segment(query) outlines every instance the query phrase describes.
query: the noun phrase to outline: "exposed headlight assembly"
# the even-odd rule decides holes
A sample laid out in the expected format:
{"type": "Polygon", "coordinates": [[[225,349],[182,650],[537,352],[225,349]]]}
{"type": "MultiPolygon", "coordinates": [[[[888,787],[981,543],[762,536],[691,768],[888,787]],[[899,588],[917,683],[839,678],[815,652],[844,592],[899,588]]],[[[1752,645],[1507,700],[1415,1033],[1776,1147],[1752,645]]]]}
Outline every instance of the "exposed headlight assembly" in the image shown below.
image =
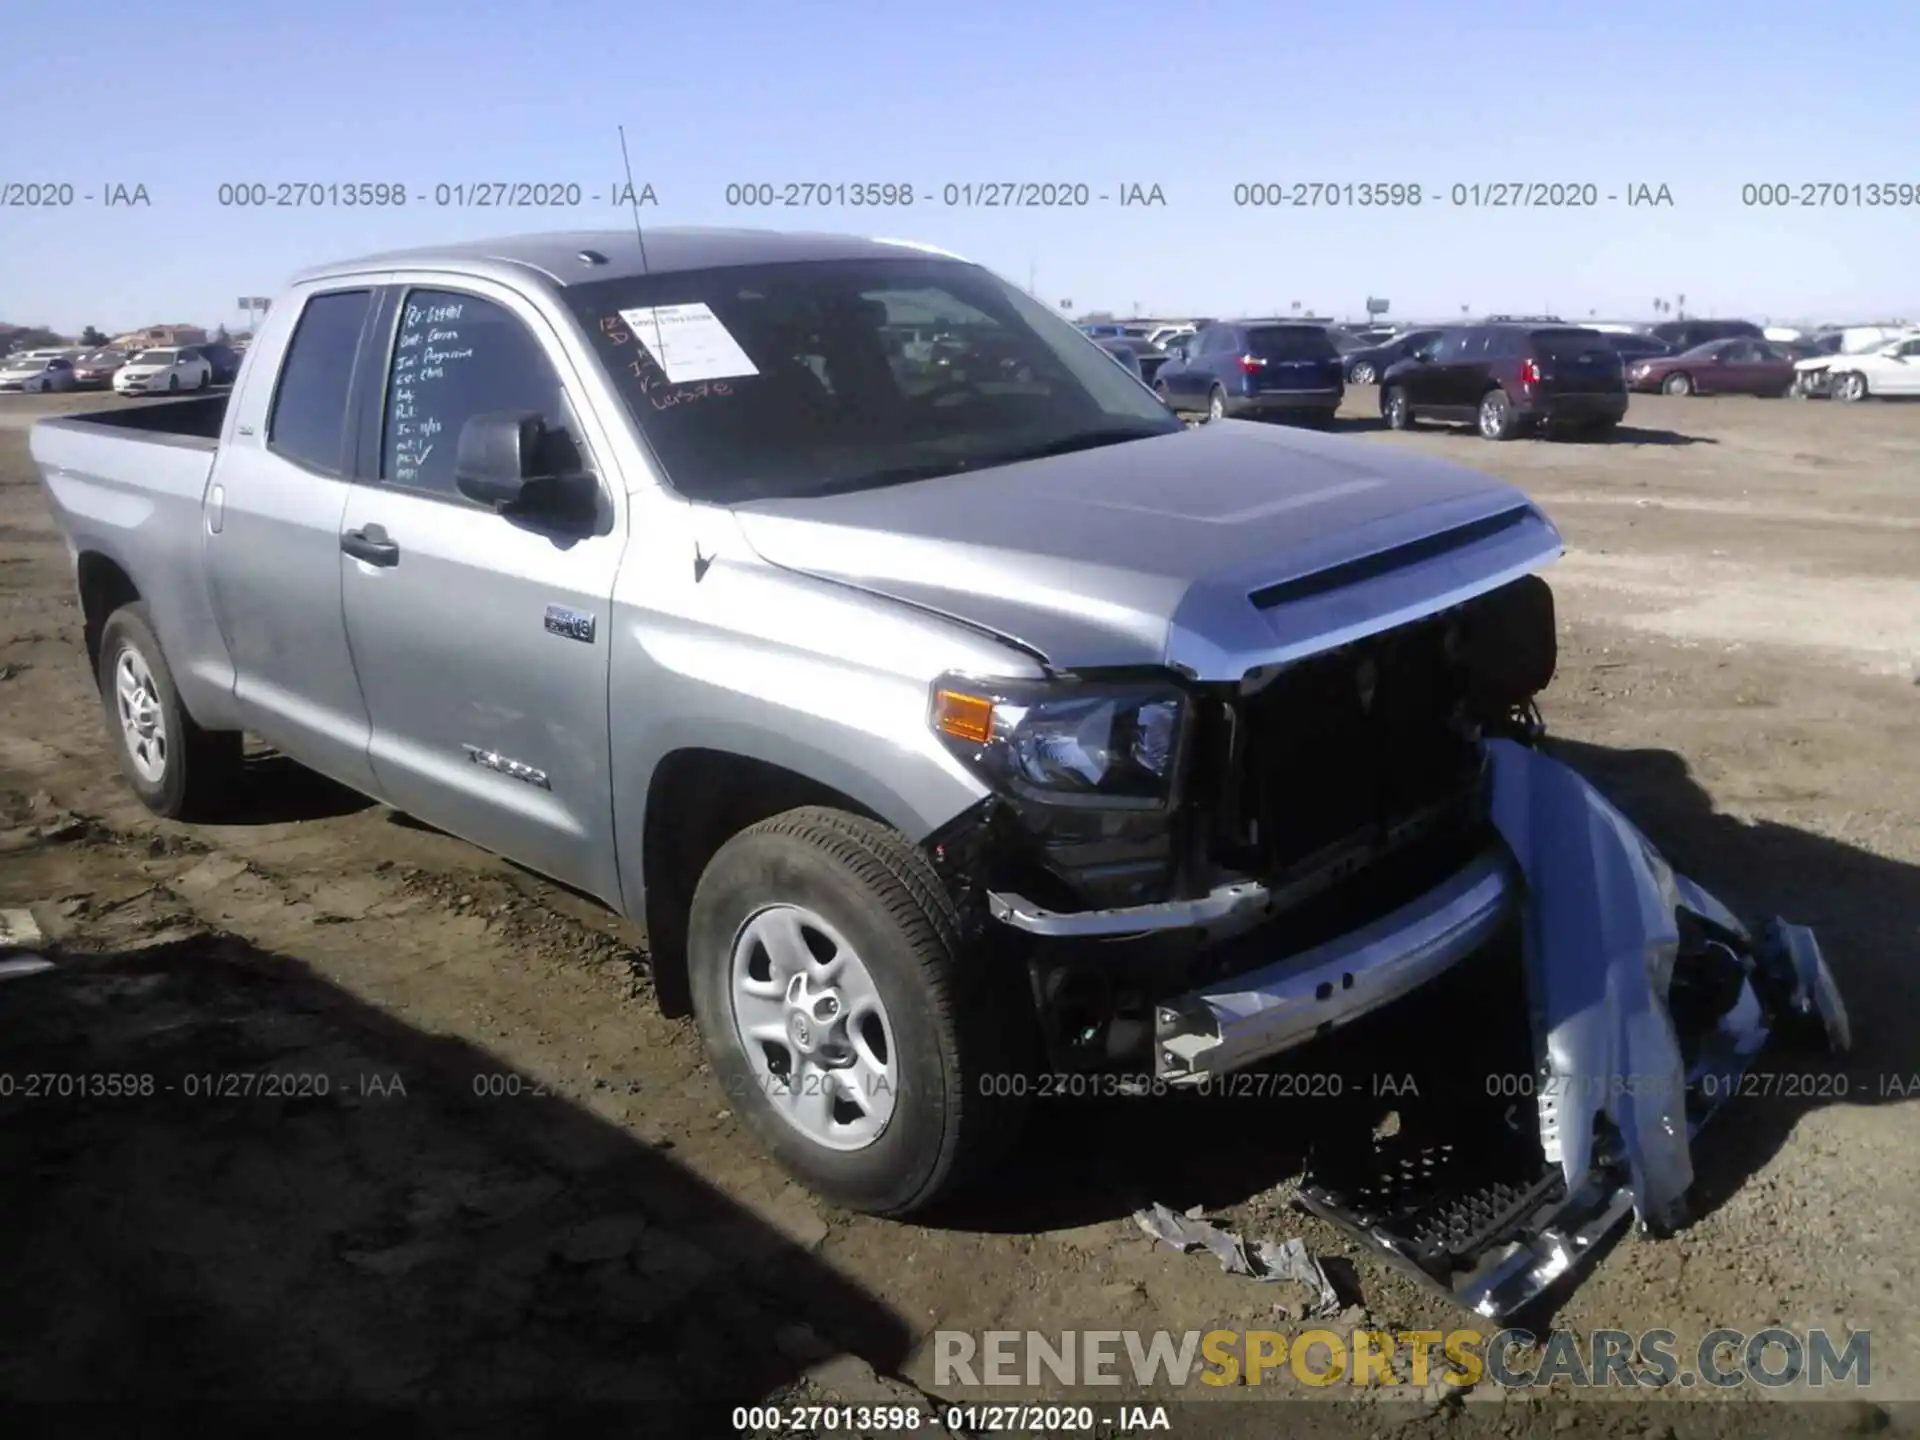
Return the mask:
{"type": "Polygon", "coordinates": [[[1144,808],[1162,806],[1168,799],[1187,710],[1186,696],[1173,684],[1152,682],[985,680],[948,674],[934,683],[928,723],[949,748],[994,787],[1022,799],[1047,803],[1144,808]]]}

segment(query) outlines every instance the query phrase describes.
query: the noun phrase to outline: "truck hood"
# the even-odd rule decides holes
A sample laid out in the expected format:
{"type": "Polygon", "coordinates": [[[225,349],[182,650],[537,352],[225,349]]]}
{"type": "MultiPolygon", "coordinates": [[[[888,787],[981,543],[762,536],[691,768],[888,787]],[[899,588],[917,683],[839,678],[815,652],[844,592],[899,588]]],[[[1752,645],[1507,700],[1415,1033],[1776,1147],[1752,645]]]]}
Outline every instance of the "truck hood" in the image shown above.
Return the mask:
{"type": "Polygon", "coordinates": [[[831,497],[747,503],[733,508],[748,544],[769,563],[901,601],[996,633],[1061,669],[1167,664],[1200,679],[1238,679],[1250,669],[1327,649],[1468,599],[1546,564],[1563,550],[1558,530],[1518,489],[1483,473],[1351,439],[1227,420],[1175,434],[959,475],[831,497]]]}

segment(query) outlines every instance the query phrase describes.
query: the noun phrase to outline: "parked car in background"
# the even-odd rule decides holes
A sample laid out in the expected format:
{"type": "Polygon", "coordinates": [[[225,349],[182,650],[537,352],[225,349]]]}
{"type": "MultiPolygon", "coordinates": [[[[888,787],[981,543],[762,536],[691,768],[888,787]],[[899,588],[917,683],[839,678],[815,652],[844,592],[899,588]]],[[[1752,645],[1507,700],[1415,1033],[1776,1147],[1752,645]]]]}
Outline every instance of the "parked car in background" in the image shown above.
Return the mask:
{"type": "Polygon", "coordinates": [[[73,362],[62,354],[47,355],[30,353],[0,362],[0,391],[41,392],[64,391],[74,389],[76,385],[73,362]]]}
{"type": "Polygon", "coordinates": [[[1136,344],[1144,343],[1122,338],[1106,337],[1093,342],[1110,355],[1136,378],[1145,382],[1145,376],[1136,344]]]}
{"type": "Polygon", "coordinates": [[[83,388],[110,386],[114,373],[127,362],[127,354],[119,349],[106,348],[83,353],[74,363],[75,383],[83,388]]]}
{"type": "Polygon", "coordinates": [[[1659,391],[1671,395],[1710,394],[1745,394],[1774,398],[1785,395],[1794,383],[1795,363],[1782,349],[1762,340],[1738,338],[1712,341],[1672,355],[1652,357],[1633,362],[1626,371],[1629,389],[1645,392],[1659,391]]]}
{"type": "Polygon", "coordinates": [[[223,342],[210,342],[194,347],[208,362],[211,372],[211,383],[217,385],[231,384],[237,376],[243,356],[236,348],[223,342]]]}
{"type": "Polygon", "coordinates": [[[1742,338],[1765,341],[1763,328],[1752,322],[1741,320],[1715,320],[1695,319],[1660,323],[1649,327],[1646,333],[1667,343],[1676,354],[1715,340],[1742,338]]]}
{"type": "Polygon", "coordinates": [[[1146,337],[1150,344],[1164,348],[1174,341],[1196,333],[1197,327],[1189,322],[1179,324],[1164,324],[1154,328],[1146,337]]]}
{"type": "Polygon", "coordinates": [[[1439,338],[1442,332],[1439,327],[1403,331],[1377,342],[1347,351],[1344,356],[1347,381],[1356,384],[1373,384],[1394,364],[1409,357],[1423,346],[1439,338]]]}
{"type": "Polygon", "coordinates": [[[1330,423],[1344,395],[1345,366],[1324,325],[1276,319],[1241,321],[1208,326],[1184,342],[1177,353],[1159,368],[1153,387],[1176,412],[1206,414],[1208,418],[1293,416],[1324,424],[1330,423]]]}
{"type": "Polygon", "coordinates": [[[168,347],[141,351],[115,373],[112,384],[117,394],[136,394],[202,390],[211,384],[211,364],[195,347],[168,347]]]}
{"type": "Polygon", "coordinates": [[[1670,345],[1654,336],[1632,331],[1602,331],[1607,341],[1628,367],[1638,360],[1667,355],[1674,352],[1670,345]]]}
{"type": "Polygon", "coordinates": [[[1619,357],[1602,333],[1575,326],[1503,322],[1449,328],[1386,371],[1380,380],[1382,414],[1391,428],[1405,431],[1424,419],[1474,424],[1485,439],[1504,441],[1534,429],[1602,436],[1623,420],[1629,402],[1619,357]]]}
{"type": "Polygon", "coordinates": [[[1872,397],[1904,397],[1920,395],[1920,331],[1909,331],[1906,335],[1870,350],[1817,357],[1797,363],[1790,393],[1801,398],[1828,396],[1852,403],[1872,397]]]}

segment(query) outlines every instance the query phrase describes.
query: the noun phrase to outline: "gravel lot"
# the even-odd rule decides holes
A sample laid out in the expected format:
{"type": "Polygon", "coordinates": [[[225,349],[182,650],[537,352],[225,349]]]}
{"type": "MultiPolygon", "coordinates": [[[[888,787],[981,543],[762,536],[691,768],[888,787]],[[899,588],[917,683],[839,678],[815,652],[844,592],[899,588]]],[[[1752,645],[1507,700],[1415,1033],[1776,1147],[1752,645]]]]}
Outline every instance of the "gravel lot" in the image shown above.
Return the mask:
{"type": "MultiPolygon", "coordinates": [[[[1226,1277],[1210,1260],[1151,1249],[1127,1215],[1152,1199],[1354,1260],[1368,1316],[1394,1327],[1457,1328],[1453,1314],[1286,1205],[1302,1146],[1324,1108],[1309,1100],[1087,1102],[1048,1113],[998,1186],[928,1223],[888,1223],[821,1208],[764,1162],[706,1072],[692,1027],[655,1013],[640,936],[590,903],[263,755],[233,824],[190,830],[149,817],[119,781],[83,660],[65,558],[27,460],[24,427],[33,415],[128,403],[111,396],[0,397],[0,907],[28,907],[63,961],[58,973],[0,987],[5,1072],[151,1076],[153,1094],[0,1096],[0,1264],[13,1298],[0,1312],[0,1393],[20,1398],[252,1396],[646,1401],[672,1434],[722,1425],[726,1407],[796,1384],[843,1396],[887,1392],[855,1361],[801,1373],[837,1351],[931,1389],[933,1330],[1283,1326],[1305,1292],[1226,1277]],[[210,1099],[204,1077],[244,1072],[284,1078],[210,1099]]],[[[1678,1239],[1618,1243],[1556,1312],[1563,1327],[1673,1328],[1687,1345],[1715,1326],[1871,1329],[1874,1402],[1920,1400],[1920,1004],[1920,406],[1639,397],[1614,443],[1486,442],[1464,431],[1383,432],[1372,389],[1354,390],[1342,423],[1361,444],[1411,447],[1505,475],[1547,505],[1570,542],[1558,571],[1563,665],[1543,707],[1556,742],[1690,873],[1740,911],[1783,914],[1818,928],[1856,1020],[1857,1048],[1842,1071],[1789,1054],[1769,1061],[1781,1091],[1737,1101],[1697,1148],[1702,1217],[1678,1239]]],[[[1686,1434],[1737,1430],[1740,1404],[1703,1408],[1692,1390],[1655,1406],[1686,1434]]],[[[1818,1418],[1826,1434],[1887,1423],[1852,1391],[1818,1418]]],[[[1533,1413],[1493,1391],[1475,1415],[1533,1413]]]]}

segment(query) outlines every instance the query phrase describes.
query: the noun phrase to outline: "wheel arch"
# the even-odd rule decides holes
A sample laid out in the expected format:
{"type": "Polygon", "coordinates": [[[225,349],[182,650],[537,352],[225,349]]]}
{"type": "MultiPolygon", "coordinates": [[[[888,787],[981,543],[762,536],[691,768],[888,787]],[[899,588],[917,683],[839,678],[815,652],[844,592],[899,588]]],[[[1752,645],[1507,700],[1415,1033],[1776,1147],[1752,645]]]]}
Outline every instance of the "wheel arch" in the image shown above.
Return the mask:
{"type": "Polygon", "coordinates": [[[685,744],[663,754],[653,768],[645,788],[636,865],[628,865],[628,908],[644,924],[655,996],[664,1014],[676,1017],[690,1013],[691,999],[687,968],[687,922],[694,889],[712,856],[734,835],[774,815],[803,806],[822,806],[851,813],[893,828],[917,844],[927,830],[917,807],[873,777],[855,772],[848,776],[827,769],[813,774],[737,749],[685,744]]]}

